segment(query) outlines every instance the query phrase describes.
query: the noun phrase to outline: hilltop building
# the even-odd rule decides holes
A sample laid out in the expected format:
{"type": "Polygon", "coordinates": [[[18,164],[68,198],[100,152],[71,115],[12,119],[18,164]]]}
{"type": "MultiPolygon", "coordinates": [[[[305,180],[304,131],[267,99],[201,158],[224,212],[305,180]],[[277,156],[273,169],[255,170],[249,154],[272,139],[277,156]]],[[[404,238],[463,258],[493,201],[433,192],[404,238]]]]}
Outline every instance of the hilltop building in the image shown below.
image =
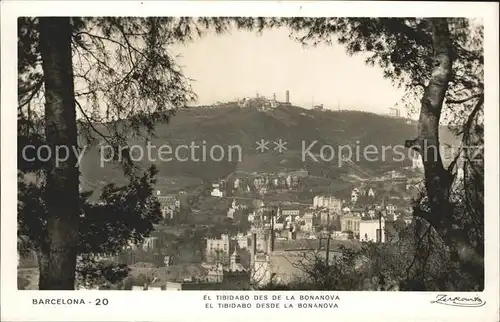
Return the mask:
{"type": "Polygon", "coordinates": [[[399,109],[394,107],[391,107],[389,108],[390,112],[389,111],[390,116],[398,118],[402,117],[400,115],[400,111],[399,109]]]}
{"type": "Polygon", "coordinates": [[[263,111],[269,110],[285,106],[291,106],[290,99],[290,92],[287,90],[285,94],[285,101],[281,102],[276,99],[276,94],[274,93],[272,98],[267,98],[262,96],[257,93],[255,97],[247,97],[238,101],[238,106],[241,108],[256,108],[263,111]]]}

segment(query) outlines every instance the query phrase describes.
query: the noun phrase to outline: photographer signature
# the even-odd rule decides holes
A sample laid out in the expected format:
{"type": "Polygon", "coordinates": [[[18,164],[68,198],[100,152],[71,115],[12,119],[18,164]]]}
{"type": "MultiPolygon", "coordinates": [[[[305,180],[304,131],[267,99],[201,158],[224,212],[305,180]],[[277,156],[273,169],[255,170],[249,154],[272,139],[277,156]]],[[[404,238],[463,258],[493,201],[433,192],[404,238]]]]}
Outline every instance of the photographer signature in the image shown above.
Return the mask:
{"type": "Polygon", "coordinates": [[[450,306],[461,307],[481,307],[487,303],[480,298],[481,297],[475,296],[471,297],[453,296],[449,296],[445,294],[440,294],[436,296],[436,300],[430,302],[433,304],[441,304],[450,306]]]}

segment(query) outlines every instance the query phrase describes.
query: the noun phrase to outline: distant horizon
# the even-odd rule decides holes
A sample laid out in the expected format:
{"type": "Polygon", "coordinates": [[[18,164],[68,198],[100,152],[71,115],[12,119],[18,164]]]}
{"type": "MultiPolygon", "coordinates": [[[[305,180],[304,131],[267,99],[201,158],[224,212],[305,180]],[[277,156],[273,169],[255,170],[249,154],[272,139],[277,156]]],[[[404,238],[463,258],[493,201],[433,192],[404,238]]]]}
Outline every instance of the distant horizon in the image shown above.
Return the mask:
{"type": "MultiPolygon", "coordinates": [[[[379,113],[376,111],[365,110],[353,108],[344,108],[340,105],[340,109],[334,108],[329,108],[323,107],[322,111],[337,112],[345,112],[343,111],[352,112],[358,112],[378,115],[381,116],[386,116],[396,118],[404,119],[408,119],[414,121],[419,120],[415,116],[409,117],[402,113],[399,117],[392,116],[389,111],[385,112],[381,112],[379,113]]],[[[224,108],[223,104],[233,103],[237,101],[236,99],[230,99],[226,101],[221,101],[210,104],[200,104],[196,102],[190,104],[185,107],[186,109],[195,108],[204,108],[208,109],[215,108],[224,108]]],[[[302,106],[291,101],[291,106],[307,110],[315,110],[310,106],[302,106]]],[[[241,107],[243,109],[254,108],[252,107],[241,107]]],[[[285,100],[281,101],[277,98],[277,102],[282,102],[285,100]]],[[[278,109],[281,107],[277,107],[274,109],[278,109]]],[[[266,98],[270,98],[263,95],[266,98]]]]}
{"type": "MultiPolygon", "coordinates": [[[[365,65],[366,53],[350,56],[345,52],[345,46],[336,44],[305,47],[289,37],[289,30],[285,28],[263,31],[261,35],[251,31],[233,30],[229,33],[220,35],[216,34],[206,35],[187,44],[173,46],[172,51],[179,57],[175,60],[182,68],[183,74],[191,80],[191,85],[198,98],[194,104],[201,105],[212,105],[218,101],[225,102],[259,95],[269,98],[275,93],[278,101],[284,101],[286,91],[290,91],[290,103],[309,109],[314,105],[323,104],[324,109],[331,110],[339,109],[364,111],[388,116],[390,107],[395,107],[405,93],[403,89],[395,87],[390,80],[383,77],[382,68],[365,65]]],[[[408,110],[400,108],[400,116],[407,117],[408,110]]]]}

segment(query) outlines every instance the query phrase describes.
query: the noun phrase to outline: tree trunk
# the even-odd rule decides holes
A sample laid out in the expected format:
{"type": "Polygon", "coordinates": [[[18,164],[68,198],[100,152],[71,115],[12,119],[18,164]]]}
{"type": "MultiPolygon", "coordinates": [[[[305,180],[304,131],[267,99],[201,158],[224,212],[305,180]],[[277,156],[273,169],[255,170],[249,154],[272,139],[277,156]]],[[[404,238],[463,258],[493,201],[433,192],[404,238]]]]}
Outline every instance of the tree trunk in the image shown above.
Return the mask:
{"type": "Polygon", "coordinates": [[[461,257],[460,252],[464,253],[466,249],[470,249],[470,245],[467,240],[467,234],[454,226],[454,219],[453,206],[449,199],[451,187],[453,182],[453,175],[444,167],[440,153],[439,132],[439,123],[443,104],[448,85],[452,77],[453,51],[449,28],[446,18],[429,18],[428,21],[432,30],[432,34],[434,50],[434,64],[429,82],[425,88],[421,103],[421,108],[418,127],[418,135],[416,139],[406,141],[406,146],[414,149],[420,153],[424,167],[425,186],[430,212],[419,212],[421,217],[431,224],[446,244],[454,257],[461,257]]]}
{"type": "Polygon", "coordinates": [[[69,17],[45,17],[39,19],[40,45],[45,91],[45,132],[47,144],[50,148],[52,153],[46,169],[46,189],[44,199],[49,214],[47,221],[48,236],[45,245],[41,248],[39,289],[58,290],[74,290],[77,251],[79,212],[78,182],[79,171],[76,157],[72,149],[77,147],[77,134],[72,62],[71,41],[71,26],[69,17]],[[67,156],[65,150],[60,150],[60,158],[68,158],[64,161],[57,161],[54,154],[57,147],[67,147],[69,152],[67,156]]]}
{"type": "Polygon", "coordinates": [[[437,229],[440,225],[441,219],[448,215],[449,193],[452,181],[452,177],[443,165],[440,153],[439,134],[439,124],[443,102],[448,88],[448,84],[452,76],[452,53],[451,40],[448,25],[446,19],[429,19],[432,30],[434,50],[434,65],[429,83],[425,89],[424,95],[421,100],[421,109],[418,130],[418,140],[417,145],[423,160],[425,175],[425,185],[428,199],[431,210],[431,221],[437,229]]]}

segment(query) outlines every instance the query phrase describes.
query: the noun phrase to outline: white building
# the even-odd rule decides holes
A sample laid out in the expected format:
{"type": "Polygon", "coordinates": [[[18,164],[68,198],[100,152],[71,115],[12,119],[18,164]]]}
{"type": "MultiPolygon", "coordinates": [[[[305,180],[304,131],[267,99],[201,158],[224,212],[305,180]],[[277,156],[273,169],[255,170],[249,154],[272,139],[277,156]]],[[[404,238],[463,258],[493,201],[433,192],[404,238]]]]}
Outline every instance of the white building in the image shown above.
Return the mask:
{"type": "Polygon", "coordinates": [[[237,235],[233,237],[233,240],[235,240],[240,250],[241,249],[246,249],[249,247],[248,236],[244,234],[240,233],[237,234],[237,235]]]}
{"type": "Polygon", "coordinates": [[[255,178],[253,182],[254,185],[256,189],[259,189],[265,186],[265,182],[264,178],[255,178]]]}
{"type": "Polygon", "coordinates": [[[315,196],[313,199],[313,208],[319,208],[323,207],[323,201],[324,197],[320,196],[315,196]],[[321,198],[321,203],[320,201],[321,198]]]}
{"type": "Polygon", "coordinates": [[[335,211],[340,211],[342,205],[341,200],[336,198],[332,196],[315,196],[313,199],[313,208],[317,209],[318,208],[326,208],[335,211]]]}
{"type": "Polygon", "coordinates": [[[173,219],[175,211],[175,207],[174,209],[168,206],[164,206],[162,210],[162,214],[163,218],[166,218],[173,219]]]}
{"type": "Polygon", "coordinates": [[[207,254],[207,257],[211,256],[215,256],[218,254],[216,253],[221,253],[226,256],[229,256],[229,252],[230,240],[228,235],[226,234],[222,234],[220,239],[213,238],[207,239],[207,246],[206,250],[207,254]]]}
{"type": "Polygon", "coordinates": [[[396,206],[392,204],[390,204],[386,205],[386,207],[387,213],[392,214],[396,211],[396,206]]]}
{"type": "Polygon", "coordinates": [[[232,208],[230,208],[227,213],[227,218],[232,219],[234,219],[234,214],[236,209],[232,208]]]}
{"type": "Polygon", "coordinates": [[[239,209],[240,208],[237,204],[236,206],[236,202],[233,198],[233,201],[230,208],[229,209],[227,215],[228,218],[233,219],[234,219],[234,215],[235,211],[239,209]]]}
{"type": "Polygon", "coordinates": [[[249,107],[250,105],[250,101],[252,100],[248,97],[246,97],[244,98],[238,102],[238,104],[240,108],[249,107]]]}
{"type": "Polygon", "coordinates": [[[414,152],[412,156],[412,169],[421,171],[422,170],[424,169],[423,162],[422,158],[421,157],[419,153],[414,152]]]}
{"type": "Polygon", "coordinates": [[[143,245],[143,250],[147,251],[149,249],[153,249],[156,247],[158,238],[156,237],[148,237],[146,238],[145,238],[142,247],[143,245]]]}
{"type": "Polygon", "coordinates": [[[233,188],[235,189],[239,189],[240,185],[240,179],[239,178],[235,179],[235,180],[233,184],[233,188]]]}
{"type": "Polygon", "coordinates": [[[285,217],[289,217],[295,219],[295,217],[299,216],[300,214],[300,210],[298,209],[284,209],[281,211],[281,215],[285,217]]]}
{"type": "Polygon", "coordinates": [[[351,201],[352,203],[356,203],[360,194],[360,193],[359,189],[355,188],[353,190],[352,188],[351,195],[351,201]]]}
{"type": "Polygon", "coordinates": [[[337,240],[348,240],[349,238],[349,234],[345,232],[337,231],[333,231],[331,235],[331,238],[337,240]]]}
{"type": "Polygon", "coordinates": [[[241,258],[236,249],[235,249],[231,256],[230,261],[230,267],[229,267],[232,272],[237,272],[246,271],[242,264],[241,263],[241,258]]]}
{"type": "Polygon", "coordinates": [[[313,231],[314,223],[314,213],[312,212],[306,212],[303,217],[304,223],[303,227],[302,225],[302,230],[309,232],[311,232],[313,231]]]}
{"type": "Polygon", "coordinates": [[[219,197],[220,198],[224,197],[224,192],[222,191],[217,187],[213,189],[211,193],[211,196],[215,197],[219,197]]]}
{"type": "Polygon", "coordinates": [[[360,240],[363,241],[381,242],[385,242],[385,220],[383,217],[379,220],[378,218],[362,219],[359,224],[359,232],[360,240]]]}

